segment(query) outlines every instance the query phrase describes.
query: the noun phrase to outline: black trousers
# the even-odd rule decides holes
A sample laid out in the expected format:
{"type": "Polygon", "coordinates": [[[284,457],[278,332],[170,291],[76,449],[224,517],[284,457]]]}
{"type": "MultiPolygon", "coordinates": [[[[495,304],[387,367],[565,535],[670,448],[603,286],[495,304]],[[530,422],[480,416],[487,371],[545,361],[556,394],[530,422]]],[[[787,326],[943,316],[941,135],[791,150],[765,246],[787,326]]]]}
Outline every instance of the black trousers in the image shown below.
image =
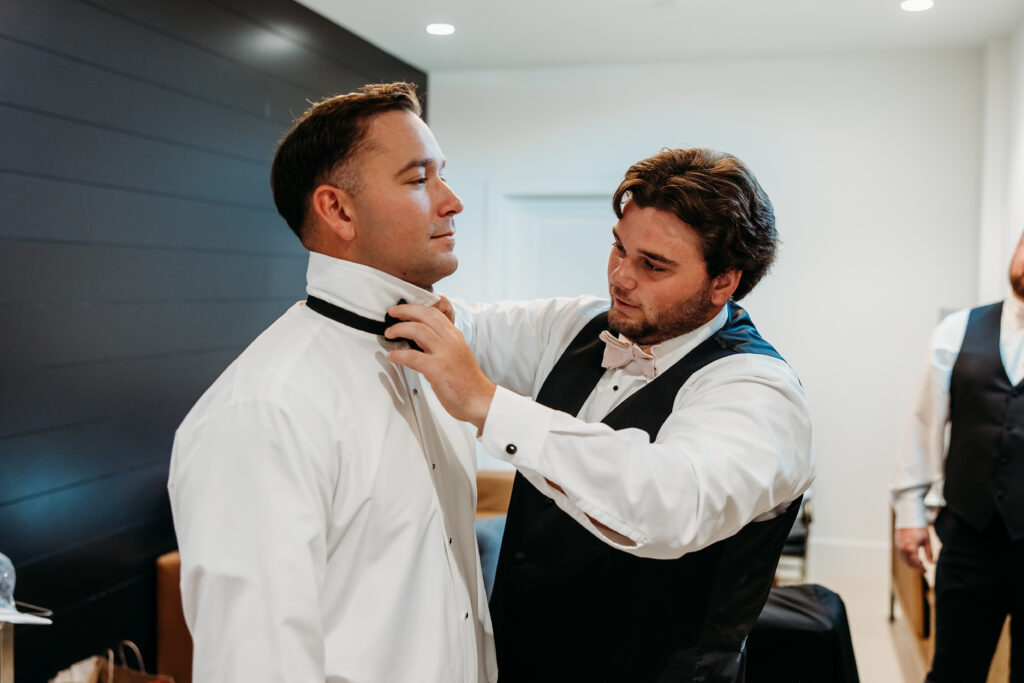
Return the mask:
{"type": "Polygon", "coordinates": [[[935,656],[926,683],[984,683],[1007,615],[1011,616],[1011,683],[1024,683],[1024,625],[1017,619],[1024,620],[1024,540],[1010,541],[1001,518],[997,515],[984,531],[979,532],[947,509],[942,509],[935,523],[936,532],[942,543],[936,569],[935,602],[936,616],[935,656]]]}

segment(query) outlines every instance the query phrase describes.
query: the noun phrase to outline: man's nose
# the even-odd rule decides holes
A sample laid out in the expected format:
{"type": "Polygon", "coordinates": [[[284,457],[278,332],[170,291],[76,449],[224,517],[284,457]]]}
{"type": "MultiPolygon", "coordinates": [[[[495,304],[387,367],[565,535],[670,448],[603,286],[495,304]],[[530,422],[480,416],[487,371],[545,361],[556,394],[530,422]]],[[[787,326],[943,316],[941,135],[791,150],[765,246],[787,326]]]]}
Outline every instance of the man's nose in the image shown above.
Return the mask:
{"type": "Polygon", "coordinates": [[[444,194],[440,206],[440,211],[443,216],[455,215],[462,212],[464,207],[460,197],[444,182],[443,189],[444,194]]]}
{"type": "Polygon", "coordinates": [[[635,287],[636,281],[628,265],[628,260],[623,257],[612,271],[609,278],[611,284],[621,289],[630,290],[635,287]]]}

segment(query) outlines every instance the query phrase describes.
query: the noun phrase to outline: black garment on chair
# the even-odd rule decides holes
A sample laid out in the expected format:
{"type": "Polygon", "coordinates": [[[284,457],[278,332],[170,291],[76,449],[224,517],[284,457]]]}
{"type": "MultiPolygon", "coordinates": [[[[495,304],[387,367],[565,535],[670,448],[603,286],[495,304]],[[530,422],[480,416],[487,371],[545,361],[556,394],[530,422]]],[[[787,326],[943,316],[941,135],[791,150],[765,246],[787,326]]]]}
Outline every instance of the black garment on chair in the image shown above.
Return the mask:
{"type": "Polygon", "coordinates": [[[747,638],[747,660],[746,683],[859,683],[859,679],[845,607],[838,594],[818,584],[775,587],[771,590],[766,605],[747,638]]]}

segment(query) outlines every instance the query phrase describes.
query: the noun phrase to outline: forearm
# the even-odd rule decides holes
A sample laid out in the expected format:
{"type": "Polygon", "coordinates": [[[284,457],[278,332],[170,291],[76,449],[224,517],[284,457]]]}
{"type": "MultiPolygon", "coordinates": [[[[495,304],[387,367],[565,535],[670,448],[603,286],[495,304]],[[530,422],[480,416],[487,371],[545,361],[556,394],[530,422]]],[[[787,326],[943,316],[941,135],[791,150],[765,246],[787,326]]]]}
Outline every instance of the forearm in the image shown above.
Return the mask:
{"type": "Polygon", "coordinates": [[[463,334],[483,372],[493,381],[522,395],[534,395],[544,377],[553,365],[564,348],[586,322],[607,308],[607,301],[593,297],[558,298],[521,302],[501,302],[490,304],[471,304],[453,299],[457,326],[463,334]]]}
{"type": "Polygon", "coordinates": [[[704,407],[676,410],[666,423],[654,444],[645,432],[633,429],[613,430],[605,425],[587,423],[498,389],[481,439],[489,453],[516,466],[527,479],[595,535],[616,548],[644,557],[671,558],[703,548],[734,533],[751,521],[792,501],[806,489],[814,475],[810,451],[810,431],[805,404],[765,387],[762,398],[776,406],[737,418],[731,415],[730,399],[723,395],[724,405],[708,394],[704,407]]]}
{"type": "Polygon", "coordinates": [[[933,335],[929,351],[921,369],[911,412],[894,465],[891,483],[892,502],[897,528],[922,528],[928,524],[924,499],[930,487],[943,476],[946,454],[946,430],[949,414],[949,388],[952,369],[963,333],[957,316],[950,316],[933,335]]]}

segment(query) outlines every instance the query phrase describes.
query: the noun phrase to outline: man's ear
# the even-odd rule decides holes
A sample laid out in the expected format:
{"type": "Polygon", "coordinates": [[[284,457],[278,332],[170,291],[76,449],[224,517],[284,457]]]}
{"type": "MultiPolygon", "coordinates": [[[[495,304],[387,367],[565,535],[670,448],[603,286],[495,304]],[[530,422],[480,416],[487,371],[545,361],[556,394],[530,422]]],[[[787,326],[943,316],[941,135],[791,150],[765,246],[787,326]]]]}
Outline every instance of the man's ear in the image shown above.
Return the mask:
{"type": "Polygon", "coordinates": [[[311,196],[311,208],[328,231],[337,237],[347,242],[352,241],[356,235],[352,197],[348,192],[332,185],[322,184],[314,189],[311,196]]]}
{"type": "Polygon", "coordinates": [[[722,306],[729,300],[739,285],[742,275],[742,271],[738,270],[729,270],[711,279],[710,299],[713,305],[717,307],[722,306]]]}

